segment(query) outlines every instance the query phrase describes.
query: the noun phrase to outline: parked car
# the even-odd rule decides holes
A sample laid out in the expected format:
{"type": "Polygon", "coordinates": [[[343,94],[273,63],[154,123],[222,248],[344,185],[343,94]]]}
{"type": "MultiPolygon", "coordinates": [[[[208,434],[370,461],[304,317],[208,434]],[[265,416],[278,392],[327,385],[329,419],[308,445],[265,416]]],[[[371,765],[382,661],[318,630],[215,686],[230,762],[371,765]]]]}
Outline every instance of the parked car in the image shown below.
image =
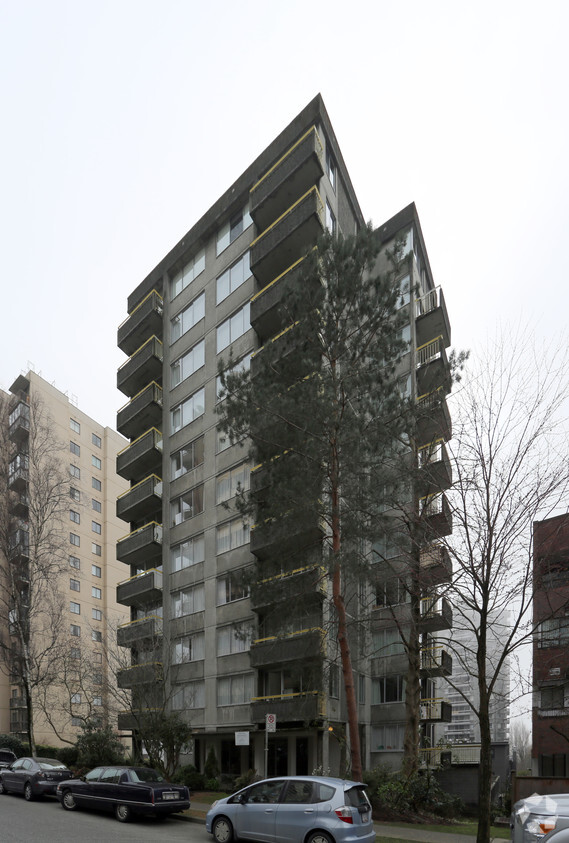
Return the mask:
{"type": "Polygon", "coordinates": [[[13,762],[10,766],[0,770],[0,794],[9,792],[18,793],[23,793],[25,799],[29,801],[36,797],[41,797],[47,794],[55,794],[58,782],[64,779],[68,779],[72,774],[65,765],[56,759],[41,757],[22,757],[13,762]]]}
{"type": "Polygon", "coordinates": [[[350,843],[373,843],[375,836],[372,819],[372,812],[365,784],[336,778],[295,776],[267,779],[249,786],[228,797],[214,802],[206,816],[206,830],[212,834],[216,843],[229,843],[240,838],[268,843],[350,843]]]}
{"type": "Polygon", "coordinates": [[[12,764],[17,758],[16,754],[11,750],[7,748],[0,748],[0,769],[6,768],[12,764]]]}
{"type": "Polygon", "coordinates": [[[513,806],[510,825],[512,843],[534,843],[538,841],[542,843],[569,843],[569,793],[540,796],[536,794],[528,798],[520,800],[513,806]]]}
{"type": "Polygon", "coordinates": [[[117,819],[122,822],[130,820],[133,814],[152,815],[161,818],[190,808],[190,796],[187,786],[171,784],[155,770],[143,767],[121,766],[97,767],[79,779],[69,779],[58,784],[56,794],[65,810],[74,810],[79,807],[83,807],[113,811],[117,819]]]}

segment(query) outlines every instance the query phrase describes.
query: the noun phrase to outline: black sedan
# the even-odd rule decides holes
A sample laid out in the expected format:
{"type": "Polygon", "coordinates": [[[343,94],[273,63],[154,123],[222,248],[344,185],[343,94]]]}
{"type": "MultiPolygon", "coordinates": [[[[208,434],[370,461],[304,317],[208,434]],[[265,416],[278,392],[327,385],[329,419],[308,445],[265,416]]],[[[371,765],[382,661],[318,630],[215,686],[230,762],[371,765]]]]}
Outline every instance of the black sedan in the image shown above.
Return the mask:
{"type": "Polygon", "coordinates": [[[81,778],[63,781],[58,784],[56,794],[65,810],[72,810],[82,807],[113,811],[119,821],[126,822],[135,814],[149,815],[164,818],[171,814],[190,808],[189,790],[186,786],[170,784],[155,770],[141,767],[113,766],[111,767],[97,767],[81,778]]]}
{"type": "Polygon", "coordinates": [[[71,773],[64,764],[56,759],[41,757],[22,757],[13,762],[9,767],[0,770],[0,793],[23,793],[25,799],[29,801],[35,797],[40,797],[46,794],[54,794],[59,782],[70,777],[71,773]]]}

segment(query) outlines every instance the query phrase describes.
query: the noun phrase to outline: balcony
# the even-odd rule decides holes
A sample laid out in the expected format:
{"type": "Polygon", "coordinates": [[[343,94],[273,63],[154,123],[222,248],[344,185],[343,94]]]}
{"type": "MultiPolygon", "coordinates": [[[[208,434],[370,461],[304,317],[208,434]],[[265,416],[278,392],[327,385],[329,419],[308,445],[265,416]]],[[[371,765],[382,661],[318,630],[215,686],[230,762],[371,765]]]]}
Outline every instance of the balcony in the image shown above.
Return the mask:
{"type": "Polygon", "coordinates": [[[157,717],[161,709],[156,708],[156,709],[132,710],[126,710],[118,713],[118,720],[117,727],[119,731],[133,731],[139,729],[141,720],[142,720],[146,717],[157,717]]]}
{"type": "Polygon", "coordinates": [[[419,394],[427,393],[442,386],[448,392],[450,388],[450,371],[443,338],[441,334],[416,349],[416,371],[417,389],[419,394]]]}
{"type": "Polygon", "coordinates": [[[117,542],[116,551],[117,560],[130,565],[134,564],[140,568],[150,568],[160,564],[162,555],[162,525],[155,522],[151,522],[122,538],[117,542]]]}
{"type": "Polygon", "coordinates": [[[251,667],[256,668],[319,657],[322,652],[323,629],[317,628],[312,628],[282,636],[274,636],[253,641],[250,648],[250,661],[251,667]]]}
{"type": "Polygon", "coordinates": [[[304,259],[304,255],[252,297],[250,311],[250,323],[263,343],[276,334],[283,328],[281,312],[281,304],[286,287],[297,279],[301,272],[301,264],[304,259]]]}
{"type": "Polygon", "coordinates": [[[421,632],[433,632],[452,629],[452,609],[449,602],[445,597],[435,597],[421,598],[421,611],[420,626],[421,632]]]}
{"type": "Polygon", "coordinates": [[[409,661],[407,655],[403,652],[376,657],[371,660],[371,677],[393,676],[406,675],[408,669],[409,661]]]}
{"type": "Polygon", "coordinates": [[[151,517],[155,515],[161,517],[163,483],[160,477],[153,474],[136,484],[118,498],[116,504],[116,515],[123,520],[132,522],[151,517]]]}
{"type": "Polygon", "coordinates": [[[26,491],[17,493],[11,502],[10,509],[11,514],[19,518],[27,519],[29,512],[29,499],[26,491]]]}
{"type": "Polygon", "coordinates": [[[163,578],[162,572],[153,568],[128,579],[118,584],[116,590],[116,595],[117,603],[128,606],[138,606],[157,603],[162,601],[163,578]]]}
{"type": "Polygon", "coordinates": [[[286,722],[309,722],[325,717],[325,701],[323,695],[316,691],[264,697],[254,697],[251,701],[251,718],[253,723],[264,724],[266,715],[270,713],[276,716],[277,724],[282,724],[286,722]]]}
{"type": "Polygon", "coordinates": [[[452,563],[447,549],[442,545],[433,544],[428,546],[421,550],[420,555],[420,567],[421,583],[424,588],[428,588],[439,584],[451,582],[452,576],[452,563]]]}
{"type": "Polygon", "coordinates": [[[441,336],[445,347],[450,346],[451,331],[445,302],[441,287],[439,286],[415,300],[416,331],[417,345],[423,345],[428,342],[429,338],[441,336]]]}
{"type": "Polygon", "coordinates": [[[478,766],[480,762],[480,744],[459,744],[455,745],[427,748],[422,748],[419,750],[421,763],[428,767],[437,767],[448,761],[453,765],[473,765],[478,766]]]}
{"type": "Polygon", "coordinates": [[[162,336],[163,301],[161,296],[156,290],[152,290],[129,315],[125,321],[119,326],[117,333],[117,345],[125,354],[130,355],[152,335],[162,336]]]}
{"type": "Polygon", "coordinates": [[[146,645],[150,642],[154,642],[162,636],[163,628],[163,623],[162,618],[154,615],[151,615],[123,625],[117,629],[117,645],[127,647],[135,647],[140,644],[146,645]]]}
{"type": "Polygon", "coordinates": [[[450,702],[442,699],[421,699],[420,704],[420,720],[424,722],[443,722],[447,723],[452,721],[452,706],[450,702]]]}
{"type": "Polygon", "coordinates": [[[250,531],[250,551],[260,559],[265,559],[275,555],[287,555],[293,552],[316,547],[321,542],[323,534],[322,529],[311,519],[299,513],[286,513],[278,521],[274,519],[256,525],[252,525],[250,531]]]}
{"type": "Polygon", "coordinates": [[[153,382],[143,389],[118,411],[117,418],[117,430],[124,436],[133,440],[149,427],[162,427],[162,389],[157,383],[153,382]]]}
{"type": "Polygon", "coordinates": [[[250,254],[250,265],[252,271],[261,285],[265,286],[305,254],[324,230],[324,207],[317,188],[313,187],[299,199],[252,242],[250,254]]]}
{"type": "Polygon", "coordinates": [[[251,595],[251,608],[255,611],[279,602],[293,601],[311,594],[315,594],[322,598],[326,595],[326,572],[321,566],[315,565],[303,567],[259,581],[252,586],[251,595]]]}
{"type": "Polygon", "coordinates": [[[452,656],[440,645],[428,647],[421,649],[421,661],[420,668],[422,676],[431,678],[438,677],[446,677],[452,675],[452,656]]]}
{"type": "Polygon", "coordinates": [[[15,562],[29,559],[29,533],[27,528],[21,525],[11,532],[8,540],[10,556],[10,561],[15,562]]]}
{"type": "Polygon", "coordinates": [[[156,336],[152,336],[129,357],[119,368],[117,372],[117,388],[130,398],[151,381],[161,380],[162,375],[163,353],[162,343],[156,336]]]}
{"type": "Polygon", "coordinates": [[[452,513],[446,497],[443,493],[438,493],[421,498],[419,502],[421,515],[425,520],[428,527],[432,534],[439,537],[450,535],[452,532],[452,513]]]}
{"type": "Polygon", "coordinates": [[[443,439],[439,439],[422,447],[418,451],[418,462],[421,472],[420,483],[424,493],[447,489],[452,485],[452,468],[443,439]]]}
{"type": "Polygon", "coordinates": [[[27,709],[25,698],[21,696],[11,697],[9,705],[10,709],[27,709]]]}
{"type": "Polygon", "coordinates": [[[446,441],[450,440],[452,433],[452,424],[445,397],[446,391],[442,387],[417,398],[417,430],[419,442],[429,442],[434,439],[441,438],[446,441]]]}
{"type": "Polygon", "coordinates": [[[156,662],[151,663],[135,664],[128,668],[117,671],[116,676],[118,689],[129,689],[140,686],[159,683],[163,683],[163,667],[162,663],[156,662]]]}
{"type": "Polygon", "coordinates": [[[151,428],[117,454],[116,463],[117,474],[127,480],[132,480],[145,475],[149,472],[161,472],[163,444],[161,432],[155,428],[151,428]]]}
{"type": "Polygon", "coordinates": [[[10,490],[23,494],[26,490],[29,477],[28,460],[28,455],[25,453],[18,453],[11,461],[9,465],[8,484],[10,490]]]}
{"type": "Polygon", "coordinates": [[[19,399],[9,415],[9,437],[12,442],[20,446],[28,439],[30,427],[30,408],[27,400],[19,399]]]}

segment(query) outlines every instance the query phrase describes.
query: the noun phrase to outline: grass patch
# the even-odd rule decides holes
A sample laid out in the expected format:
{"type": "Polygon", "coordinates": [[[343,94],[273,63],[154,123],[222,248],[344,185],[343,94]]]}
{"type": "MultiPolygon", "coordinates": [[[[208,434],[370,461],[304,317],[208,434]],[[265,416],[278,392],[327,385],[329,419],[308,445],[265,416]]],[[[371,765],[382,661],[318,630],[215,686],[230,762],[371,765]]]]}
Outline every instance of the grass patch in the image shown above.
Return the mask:
{"type": "Polygon", "coordinates": [[[191,791],[190,800],[196,802],[210,805],[218,799],[227,797],[229,794],[225,792],[203,791],[191,791]]]}
{"type": "MultiPolygon", "coordinates": [[[[398,823],[389,822],[384,824],[394,828],[401,827],[411,830],[418,827],[425,830],[463,836],[472,836],[476,837],[478,826],[477,822],[461,822],[458,824],[447,825],[441,824],[418,824],[398,822],[398,823]]],[[[507,827],[493,827],[491,829],[491,838],[510,840],[510,829],[507,827]]],[[[376,838],[376,843],[381,839],[376,838]]]]}

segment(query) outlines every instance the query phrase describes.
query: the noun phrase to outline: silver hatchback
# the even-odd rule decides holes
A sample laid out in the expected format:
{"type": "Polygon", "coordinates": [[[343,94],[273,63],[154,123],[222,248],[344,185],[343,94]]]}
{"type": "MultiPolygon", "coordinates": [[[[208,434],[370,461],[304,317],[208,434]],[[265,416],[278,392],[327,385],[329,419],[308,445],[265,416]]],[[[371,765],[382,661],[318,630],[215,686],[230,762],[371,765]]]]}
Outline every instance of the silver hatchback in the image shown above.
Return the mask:
{"type": "Polygon", "coordinates": [[[214,802],[206,815],[206,830],[212,834],[216,843],[229,843],[241,839],[271,843],[373,843],[375,836],[370,802],[367,796],[365,784],[336,778],[291,776],[267,779],[249,786],[226,798],[214,802]]]}

